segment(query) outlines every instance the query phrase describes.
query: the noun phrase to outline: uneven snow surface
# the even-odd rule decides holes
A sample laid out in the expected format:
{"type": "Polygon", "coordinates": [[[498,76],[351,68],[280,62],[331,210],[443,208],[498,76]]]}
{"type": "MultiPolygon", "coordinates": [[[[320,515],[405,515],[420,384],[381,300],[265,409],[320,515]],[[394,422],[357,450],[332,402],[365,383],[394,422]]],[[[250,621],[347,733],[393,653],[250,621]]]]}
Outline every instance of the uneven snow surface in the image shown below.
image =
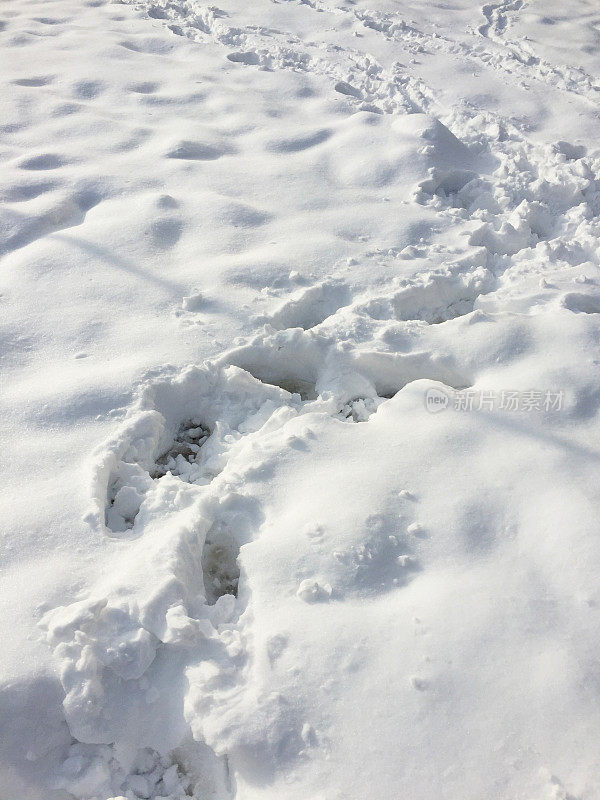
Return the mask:
{"type": "Polygon", "coordinates": [[[3,513],[1,539],[0,800],[42,800],[600,800],[600,349],[600,7],[591,0],[508,0],[483,5],[465,0],[218,0],[214,7],[195,0],[0,0],[0,201],[3,513]]]}

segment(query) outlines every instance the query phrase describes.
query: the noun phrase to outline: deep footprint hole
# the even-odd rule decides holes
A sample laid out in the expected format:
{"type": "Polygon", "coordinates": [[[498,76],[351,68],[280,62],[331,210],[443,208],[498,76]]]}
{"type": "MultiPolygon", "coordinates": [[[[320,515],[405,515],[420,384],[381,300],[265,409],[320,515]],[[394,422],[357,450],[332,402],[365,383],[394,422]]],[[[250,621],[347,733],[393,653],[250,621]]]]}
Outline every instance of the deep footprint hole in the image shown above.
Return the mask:
{"type": "Polygon", "coordinates": [[[213,525],[207,535],[202,552],[202,568],[206,600],[209,605],[214,605],[221,596],[230,595],[237,597],[240,572],[237,560],[240,550],[240,546],[230,531],[218,525],[213,525]]]}
{"type": "Polygon", "coordinates": [[[339,411],[337,416],[344,421],[357,423],[368,421],[371,415],[376,412],[377,408],[385,398],[357,397],[344,404],[339,411]]]}
{"type": "Polygon", "coordinates": [[[198,470],[198,466],[200,450],[211,434],[210,429],[197,418],[182,423],[169,449],[157,459],[152,476],[155,479],[161,478],[169,472],[186,480],[193,480],[193,473],[198,470]]]}
{"type": "Polygon", "coordinates": [[[278,387],[291,394],[295,394],[299,395],[302,401],[315,400],[318,396],[315,381],[295,374],[283,374],[275,372],[274,366],[267,366],[263,364],[249,363],[243,359],[231,362],[247,372],[262,383],[266,385],[278,387]]]}
{"type": "Polygon", "coordinates": [[[269,382],[271,384],[283,389],[291,394],[298,394],[301,398],[304,401],[316,399],[317,395],[315,384],[307,380],[296,378],[292,378],[288,379],[283,379],[278,381],[274,380],[269,382]]]}

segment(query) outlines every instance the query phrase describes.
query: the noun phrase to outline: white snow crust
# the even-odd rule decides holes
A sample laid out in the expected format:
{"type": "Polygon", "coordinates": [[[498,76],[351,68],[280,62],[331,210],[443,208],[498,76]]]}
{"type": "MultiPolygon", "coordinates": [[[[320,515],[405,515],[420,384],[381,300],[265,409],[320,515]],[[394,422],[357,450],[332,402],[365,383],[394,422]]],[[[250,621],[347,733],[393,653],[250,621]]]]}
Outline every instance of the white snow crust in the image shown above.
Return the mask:
{"type": "Polygon", "coordinates": [[[506,0],[483,5],[465,0],[218,0],[218,7],[195,0],[0,0],[0,162],[0,329],[3,484],[0,570],[0,800],[600,800],[600,530],[600,116],[600,10],[589,0],[506,0]]]}

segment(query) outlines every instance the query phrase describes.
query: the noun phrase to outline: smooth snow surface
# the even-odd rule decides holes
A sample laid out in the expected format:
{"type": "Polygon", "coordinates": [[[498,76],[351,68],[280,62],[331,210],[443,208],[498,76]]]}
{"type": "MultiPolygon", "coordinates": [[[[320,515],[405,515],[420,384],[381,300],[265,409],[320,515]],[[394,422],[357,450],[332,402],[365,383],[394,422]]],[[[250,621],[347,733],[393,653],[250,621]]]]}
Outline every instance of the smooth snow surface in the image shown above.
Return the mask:
{"type": "Polygon", "coordinates": [[[592,0],[510,0],[494,3],[381,0],[218,0],[218,7],[192,0],[0,0],[1,95],[0,210],[3,493],[0,680],[0,800],[184,800],[600,800],[600,480],[600,76],[600,9],[592,0]]]}

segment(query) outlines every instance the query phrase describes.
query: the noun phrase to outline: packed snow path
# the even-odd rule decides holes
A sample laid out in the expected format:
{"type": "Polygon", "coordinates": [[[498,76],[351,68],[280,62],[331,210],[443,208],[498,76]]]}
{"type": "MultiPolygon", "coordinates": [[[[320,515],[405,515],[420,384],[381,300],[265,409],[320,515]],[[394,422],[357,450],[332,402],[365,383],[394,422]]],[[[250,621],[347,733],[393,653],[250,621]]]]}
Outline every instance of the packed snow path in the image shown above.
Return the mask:
{"type": "Polygon", "coordinates": [[[3,69],[1,215],[3,388],[1,414],[6,465],[2,567],[4,646],[0,658],[0,796],[1,800],[148,798],[234,800],[439,800],[596,800],[600,798],[598,669],[599,340],[600,122],[598,115],[600,13],[590,2],[415,3],[386,0],[265,0],[237,3],[3,0],[0,5],[3,69]]]}

